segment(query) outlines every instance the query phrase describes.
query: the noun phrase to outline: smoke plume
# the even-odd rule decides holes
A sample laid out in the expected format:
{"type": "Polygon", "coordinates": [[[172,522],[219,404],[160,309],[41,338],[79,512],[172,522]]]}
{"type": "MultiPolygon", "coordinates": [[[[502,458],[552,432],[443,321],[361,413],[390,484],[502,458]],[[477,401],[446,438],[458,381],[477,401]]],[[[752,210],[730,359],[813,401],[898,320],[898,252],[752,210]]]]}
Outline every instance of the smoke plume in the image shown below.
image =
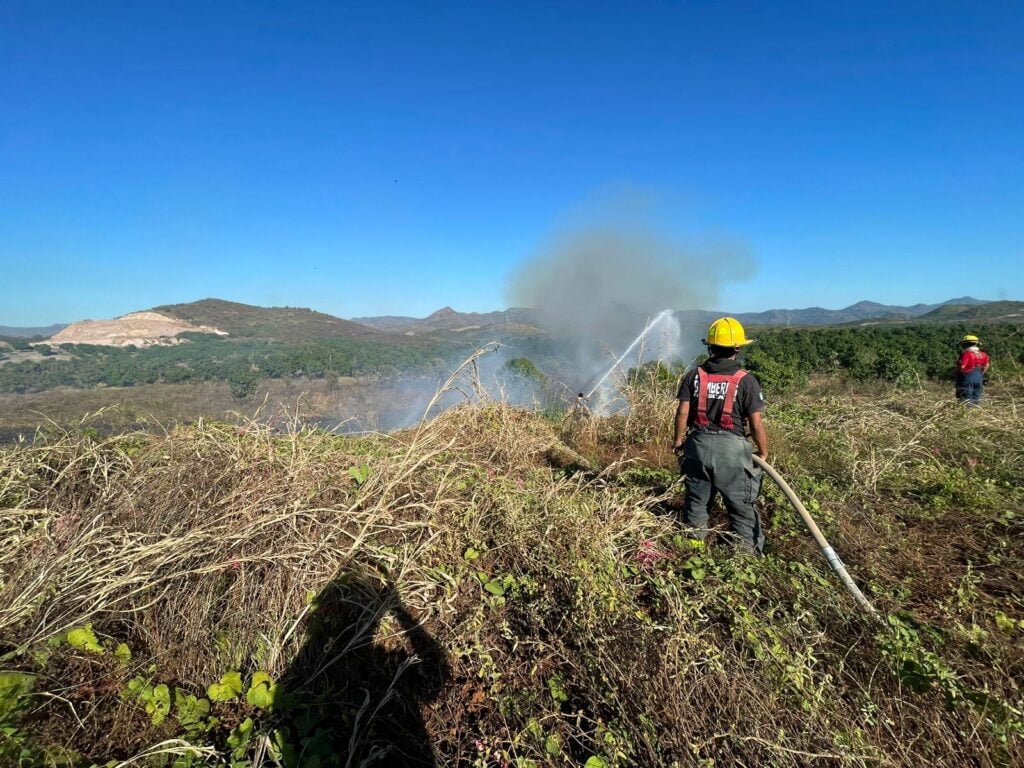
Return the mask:
{"type": "MultiPolygon", "coordinates": [[[[635,338],[647,322],[665,310],[716,309],[721,285],[727,281],[747,278],[754,270],[754,262],[745,249],[734,243],[682,244],[659,234],[652,228],[634,225],[587,227],[560,235],[517,269],[510,279],[509,298],[514,305],[537,309],[550,333],[575,341],[580,390],[596,379],[635,338]]],[[[677,314],[652,329],[645,342],[646,358],[679,359],[693,356],[699,349],[703,323],[691,321],[691,327],[680,328],[677,314]]]]}

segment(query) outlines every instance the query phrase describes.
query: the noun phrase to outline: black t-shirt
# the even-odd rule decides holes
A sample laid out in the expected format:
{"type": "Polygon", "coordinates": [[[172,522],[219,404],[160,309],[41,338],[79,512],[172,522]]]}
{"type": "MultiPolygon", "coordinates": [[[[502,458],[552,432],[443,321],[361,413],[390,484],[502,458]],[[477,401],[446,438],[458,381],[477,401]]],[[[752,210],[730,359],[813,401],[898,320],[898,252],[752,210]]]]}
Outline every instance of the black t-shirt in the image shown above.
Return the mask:
{"type": "MultiPolygon", "coordinates": [[[[693,368],[685,373],[680,383],[677,399],[690,401],[688,426],[694,426],[697,414],[699,393],[696,382],[699,371],[720,375],[732,375],[741,369],[739,361],[727,359],[712,359],[707,361],[698,368],[693,368]]],[[[746,419],[752,414],[762,411],[765,406],[762,388],[759,381],[753,374],[748,373],[740,379],[733,406],[733,432],[741,436],[745,434],[746,419]]],[[[720,428],[720,419],[727,389],[719,399],[709,397],[707,401],[707,416],[713,428],[720,428]]]]}

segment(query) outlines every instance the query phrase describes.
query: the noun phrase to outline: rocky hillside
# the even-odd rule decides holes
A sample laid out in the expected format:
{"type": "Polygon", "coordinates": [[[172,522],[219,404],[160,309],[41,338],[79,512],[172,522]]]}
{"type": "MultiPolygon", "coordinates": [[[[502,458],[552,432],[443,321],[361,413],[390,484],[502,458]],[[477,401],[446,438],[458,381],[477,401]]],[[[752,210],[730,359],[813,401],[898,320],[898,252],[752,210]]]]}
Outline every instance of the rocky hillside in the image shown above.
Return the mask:
{"type": "Polygon", "coordinates": [[[48,340],[52,346],[67,343],[122,347],[132,346],[139,347],[174,344],[180,342],[179,335],[186,332],[203,333],[224,336],[228,333],[213,326],[192,323],[158,311],[144,311],[127,314],[111,320],[86,320],[74,323],[62,329],[48,340]]]}
{"type": "Polygon", "coordinates": [[[238,340],[260,340],[273,342],[300,343],[328,339],[349,339],[395,343],[410,343],[397,334],[387,334],[376,329],[306,308],[276,307],[265,308],[217,299],[207,299],[190,303],[158,306],[150,310],[131,313],[111,320],[84,320],[62,328],[47,341],[54,345],[67,343],[122,347],[129,346],[142,347],[177,344],[182,333],[206,333],[238,340]]]}
{"type": "Polygon", "coordinates": [[[236,338],[255,338],[285,342],[302,342],[315,339],[338,338],[370,339],[388,336],[373,328],[306,308],[284,307],[261,307],[217,299],[206,299],[190,303],[158,306],[154,310],[190,323],[211,325],[225,330],[236,338]]]}

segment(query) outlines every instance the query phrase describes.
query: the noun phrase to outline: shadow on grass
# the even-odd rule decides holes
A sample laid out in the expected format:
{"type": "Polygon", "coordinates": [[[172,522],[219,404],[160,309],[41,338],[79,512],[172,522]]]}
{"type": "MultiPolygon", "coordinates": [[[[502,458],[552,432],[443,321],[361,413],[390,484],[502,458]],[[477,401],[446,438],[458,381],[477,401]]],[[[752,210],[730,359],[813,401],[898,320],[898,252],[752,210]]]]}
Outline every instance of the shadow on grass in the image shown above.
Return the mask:
{"type": "Polygon", "coordinates": [[[382,580],[378,574],[345,572],[334,579],[316,596],[307,619],[305,644],[279,682],[278,694],[283,696],[280,727],[287,736],[288,748],[285,763],[304,766],[356,766],[367,765],[438,766],[421,709],[440,695],[450,675],[446,653],[406,609],[395,586],[382,580]]]}

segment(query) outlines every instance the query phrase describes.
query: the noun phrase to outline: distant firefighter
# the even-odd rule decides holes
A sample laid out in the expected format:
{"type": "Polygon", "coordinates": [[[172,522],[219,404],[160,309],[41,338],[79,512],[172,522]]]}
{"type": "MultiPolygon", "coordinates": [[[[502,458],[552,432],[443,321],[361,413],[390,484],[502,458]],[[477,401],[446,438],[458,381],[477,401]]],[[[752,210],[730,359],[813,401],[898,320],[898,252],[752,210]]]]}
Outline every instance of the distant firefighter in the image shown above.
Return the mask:
{"type": "Polygon", "coordinates": [[[983,388],[983,375],[988,370],[990,363],[989,355],[979,349],[979,339],[976,335],[968,334],[961,341],[961,352],[958,360],[955,392],[957,400],[972,406],[976,406],[980,404],[983,388]]]}
{"type": "Polygon", "coordinates": [[[575,403],[576,412],[582,415],[589,415],[590,411],[587,399],[584,393],[580,392],[577,396],[575,403]]]}

